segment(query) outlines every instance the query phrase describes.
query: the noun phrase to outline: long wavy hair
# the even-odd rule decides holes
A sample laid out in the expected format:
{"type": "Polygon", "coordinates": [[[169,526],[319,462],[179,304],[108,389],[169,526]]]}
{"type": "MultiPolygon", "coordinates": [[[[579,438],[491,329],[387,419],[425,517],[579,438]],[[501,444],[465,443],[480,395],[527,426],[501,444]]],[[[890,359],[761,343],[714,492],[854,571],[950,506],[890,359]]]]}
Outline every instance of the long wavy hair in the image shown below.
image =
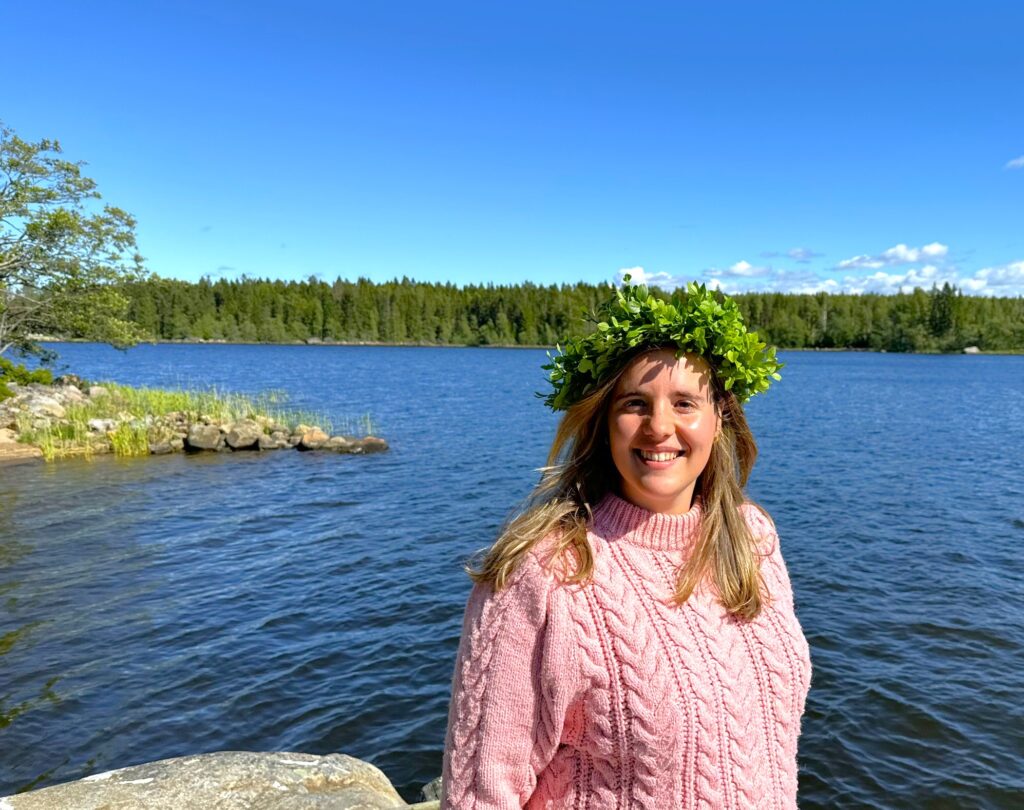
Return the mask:
{"type": "MultiPolygon", "coordinates": [[[[593,573],[594,555],[586,533],[592,518],[591,506],[618,487],[619,477],[608,446],[608,418],[612,395],[621,376],[636,358],[658,347],[645,348],[585,398],[570,406],[559,423],[541,479],[517,515],[508,521],[477,567],[467,569],[474,582],[487,583],[497,590],[503,589],[529,550],[543,538],[554,537],[551,557],[566,582],[586,583],[593,573]]],[[[711,373],[712,402],[721,420],[721,432],[713,443],[708,462],[694,488],[702,508],[700,531],[693,553],[679,572],[674,597],[682,605],[706,578],[710,580],[723,606],[731,615],[747,620],[757,617],[764,599],[757,547],[739,507],[746,501],[743,490],[757,457],[757,447],[739,400],[722,386],[712,368],[711,373]]]]}

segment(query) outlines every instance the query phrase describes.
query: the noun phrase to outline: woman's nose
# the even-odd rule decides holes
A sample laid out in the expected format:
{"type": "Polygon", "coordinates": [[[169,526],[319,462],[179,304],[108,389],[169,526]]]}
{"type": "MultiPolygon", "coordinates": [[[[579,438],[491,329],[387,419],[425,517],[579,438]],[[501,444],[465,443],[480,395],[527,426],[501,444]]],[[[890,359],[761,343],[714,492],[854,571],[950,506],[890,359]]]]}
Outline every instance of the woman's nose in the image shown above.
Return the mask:
{"type": "Polygon", "coordinates": [[[666,436],[671,434],[673,430],[671,415],[671,409],[664,404],[654,403],[651,407],[648,422],[648,430],[652,435],[661,436],[666,436]]]}

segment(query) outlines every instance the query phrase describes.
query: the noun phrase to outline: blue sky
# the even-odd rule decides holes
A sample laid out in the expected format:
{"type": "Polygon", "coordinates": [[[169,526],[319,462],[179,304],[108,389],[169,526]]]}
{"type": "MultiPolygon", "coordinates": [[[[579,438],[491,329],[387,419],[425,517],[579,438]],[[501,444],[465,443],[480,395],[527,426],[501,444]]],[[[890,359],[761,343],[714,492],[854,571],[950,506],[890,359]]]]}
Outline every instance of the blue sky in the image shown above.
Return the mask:
{"type": "Polygon", "coordinates": [[[85,160],[105,199],[136,214],[140,247],[151,270],[168,277],[395,278],[472,283],[609,281],[623,271],[667,285],[695,278],[727,289],[892,291],[950,280],[978,294],[1024,295],[1024,2],[808,2],[538,3],[192,2],[56,2],[9,4],[3,14],[4,81],[0,86],[0,118],[24,138],[59,137],[68,158],[85,160]]]}

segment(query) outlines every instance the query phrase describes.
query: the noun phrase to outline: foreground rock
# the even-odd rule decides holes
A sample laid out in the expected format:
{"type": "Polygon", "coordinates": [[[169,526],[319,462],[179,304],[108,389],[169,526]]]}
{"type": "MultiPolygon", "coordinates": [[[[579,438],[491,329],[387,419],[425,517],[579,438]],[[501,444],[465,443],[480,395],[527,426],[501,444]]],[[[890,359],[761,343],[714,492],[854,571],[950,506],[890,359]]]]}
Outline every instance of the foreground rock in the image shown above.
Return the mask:
{"type": "Polygon", "coordinates": [[[29,461],[43,458],[39,448],[17,442],[16,431],[0,427],[0,463],[9,462],[29,461]]]}
{"type": "Polygon", "coordinates": [[[173,412],[159,415],[120,413],[87,419],[84,427],[72,423],[67,409],[91,400],[102,400],[113,396],[109,390],[98,386],[89,386],[84,394],[73,378],[65,377],[53,385],[32,384],[25,386],[9,383],[13,396],[0,402],[0,438],[0,462],[42,458],[41,449],[32,446],[32,436],[77,435],[74,445],[59,438],[52,443],[55,456],[104,454],[114,452],[118,440],[124,443],[126,433],[136,435],[150,454],[159,455],[184,451],[203,452],[266,451],[293,448],[304,451],[316,450],[348,454],[369,454],[388,450],[388,443],[379,437],[331,436],[319,427],[301,424],[291,428],[260,414],[234,422],[225,422],[204,414],[173,412]]]}
{"type": "MultiPolygon", "coordinates": [[[[106,807],[121,810],[179,810],[183,808],[216,808],[220,810],[371,810],[408,807],[379,768],[340,753],[323,756],[294,753],[219,752],[164,760],[102,773],[72,782],[0,799],[0,810],[99,810],[106,807]]],[[[411,806],[425,810],[438,807],[437,801],[411,806]]]]}

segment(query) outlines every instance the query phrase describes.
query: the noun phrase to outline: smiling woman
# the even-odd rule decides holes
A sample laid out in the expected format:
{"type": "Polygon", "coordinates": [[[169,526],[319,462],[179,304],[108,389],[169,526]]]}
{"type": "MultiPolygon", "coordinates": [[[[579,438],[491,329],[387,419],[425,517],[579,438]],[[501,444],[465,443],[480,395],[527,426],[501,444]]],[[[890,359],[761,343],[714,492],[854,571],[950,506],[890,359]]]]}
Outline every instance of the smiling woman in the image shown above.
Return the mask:
{"type": "Polygon", "coordinates": [[[773,353],[743,328],[734,303],[695,286],[667,303],[626,282],[590,336],[573,342],[549,365],[554,390],[547,403],[564,412],[541,481],[523,512],[509,523],[472,575],[476,583],[467,606],[455,672],[444,763],[443,806],[450,808],[675,807],[795,807],[796,803],[796,743],[810,676],[809,652],[794,611],[790,585],[772,520],[742,494],[757,452],[740,401],[765,388],[778,367],[773,353]]]}

